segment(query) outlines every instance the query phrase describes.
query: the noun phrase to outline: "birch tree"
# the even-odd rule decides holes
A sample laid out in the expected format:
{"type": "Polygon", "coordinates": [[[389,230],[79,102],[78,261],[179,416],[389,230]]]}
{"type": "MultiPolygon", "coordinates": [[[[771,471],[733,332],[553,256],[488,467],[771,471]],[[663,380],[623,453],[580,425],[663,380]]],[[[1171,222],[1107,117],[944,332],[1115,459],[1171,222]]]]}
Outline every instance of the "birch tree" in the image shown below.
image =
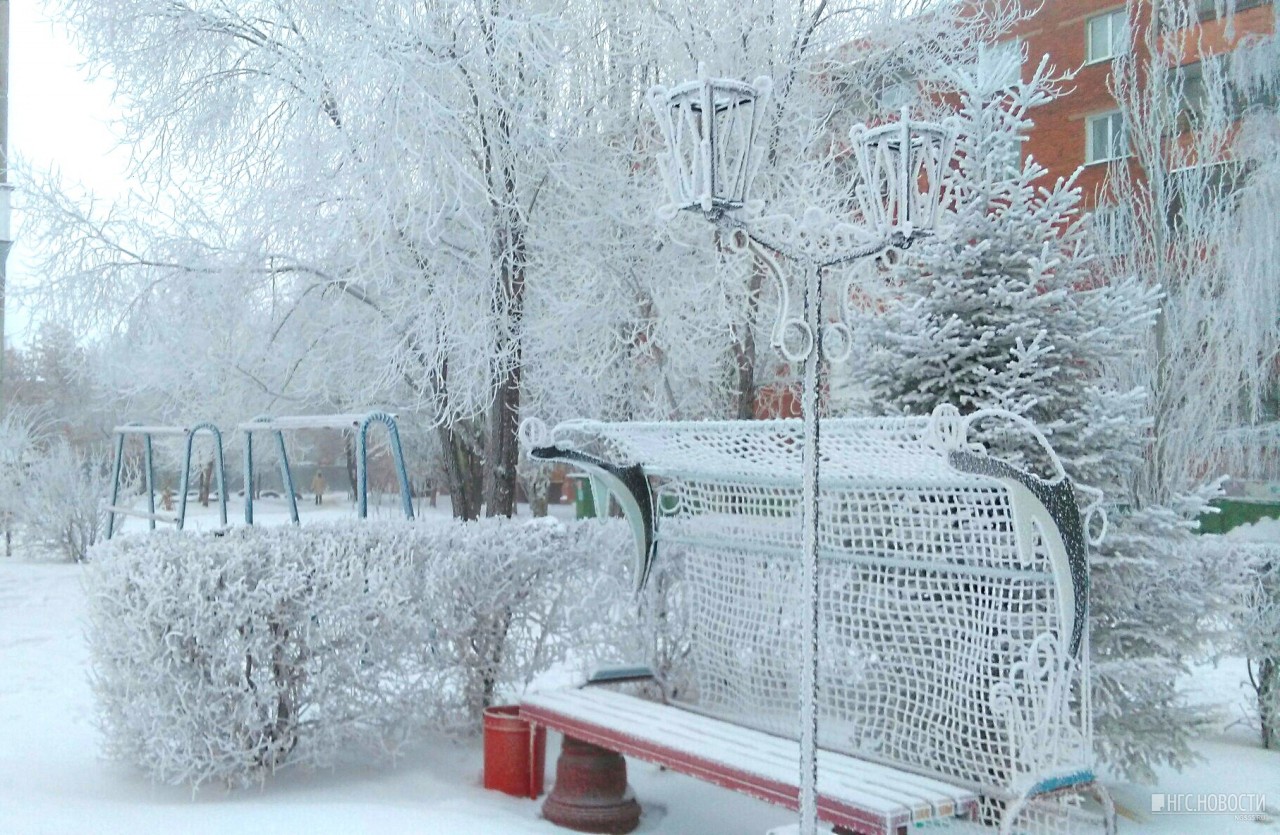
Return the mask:
{"type": "Polygon", "coordinates": [[[1130,160],[1111,168],[1103,205],[1109,222],[1100,226],[1113,275],[1132,274],[1166,293],[1146,357],[1132,371],[1135,381],[1148,389],[1154,419],[1151,450],[1135,489],[1146,499],[1165,503],[1219,474],[1265,476],[1258,466],[1263,460],[1250,429],[1276,420],[1280,370],[1280,284],[1273,279],[1280,266],[1280,218],[1273,209],[1280,194],[1280,128],[1276,104],[1280,81],[1280,55],[1275,38],[1235,32],[1235,1],[1218,2],[1204,25],[1198,25],[1204,3],[1176,0],[1161,5],[1154,21],[1143,3],[1130,2],[1128,13],[1136,22],[1133,47],[1115,64],[1114,91],[1125,121],[1130,160]],[[1242,41],[1233,51],[1224,51],[1205,35],[1210,26],[1242,41]]]}

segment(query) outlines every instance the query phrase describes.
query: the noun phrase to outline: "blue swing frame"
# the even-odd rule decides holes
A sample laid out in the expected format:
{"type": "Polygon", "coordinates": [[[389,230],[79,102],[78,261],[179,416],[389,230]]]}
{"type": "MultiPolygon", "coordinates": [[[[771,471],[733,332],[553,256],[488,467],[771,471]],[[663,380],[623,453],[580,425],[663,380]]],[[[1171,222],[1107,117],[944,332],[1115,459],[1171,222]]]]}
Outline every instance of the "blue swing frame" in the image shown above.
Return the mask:
{"type": "Polygon", "coordinates": [[[279,455],[282,480],[288,497],[291,520],[294,524],[299,524],[297,497],[284,439],[284,432],[302,429],[357,429],[356,450],[358,516],[362,519],[367,518],[368,507],[367,440],[369,427],[376,422],[386,426],[399,482],[401,502],[406,519],[414,519],[410,487],[395,415],[382,411],[375,411],[361,414],[280,417],[259,416],[237,427],[245,433],[244,460],[245,486],[245,523],[253,525],[253,432],[268,431],[274,434],[279,455]]]}

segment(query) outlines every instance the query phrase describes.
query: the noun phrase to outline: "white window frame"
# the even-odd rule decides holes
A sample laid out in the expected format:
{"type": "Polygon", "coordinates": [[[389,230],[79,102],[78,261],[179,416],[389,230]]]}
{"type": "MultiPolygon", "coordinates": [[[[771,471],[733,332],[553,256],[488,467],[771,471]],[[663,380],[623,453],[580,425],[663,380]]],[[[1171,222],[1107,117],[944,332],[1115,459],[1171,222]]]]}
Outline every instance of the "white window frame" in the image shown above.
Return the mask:
{"type": "Polygon", "coordinates": [[[1128,139],[1127,130],[1121,110],[1114,110],[1089,116],[1085,121],[1085,161],[1086,165],[1108,162],[1126,158],[1132,155],[1128,139]],[[1104,119],[1109,121],[1108,134],[1108,146],[1102,155],[1095,146],[1095,125],[1104,119]],[[1118,154],[1114,154],[1111,149],[1115,144],[1115,133],[1118,129],[1122,151],[1118,154]]]}
{"type": "Polygon", "coordinates": [[[916,100],[919,94],[919,85],[916,79],[912,77],[903,77],[894,81],[885,83],[876,91],[875,96],[876,103],[883,110],[890,113],[895,113],[916,100]]]}
{"type": "Polygon", "coordinates": [[[1094,237],[1099,253],[1105,257],[1117,257],[1129,254],[1132,250],[1136,224],[1136,218],[1131,207],[1124,204],[1103,203],[1096,206],[1093,211],[1094,237]]]}
{"type": "Polygon", "coordinates": [[[989,44],[979,44],[976,71],[980,79],[993,74],[994,67],[1004,64],[1002,68],[1013,73],[1010,76],[993,80],[996,86],[1005,89],[1013,87],[1021,83],[1022,69],[1026,61],[1026,52],[1022,38],[1017,37],[989,44]]]}
{"type": "Polygon", "coordinates": [[[1127,53],[1129,45],[1128,40],[1128,23],[1126,9],[1124,7],[1087,18],[1085,25],[1085,40],[1086,64],[1090,64],[1113,59],[1127,53]],[[1093,55],[1094,35],[1095,26],[1105,27],[1107,50],[1106,54],[1093,55]]]}

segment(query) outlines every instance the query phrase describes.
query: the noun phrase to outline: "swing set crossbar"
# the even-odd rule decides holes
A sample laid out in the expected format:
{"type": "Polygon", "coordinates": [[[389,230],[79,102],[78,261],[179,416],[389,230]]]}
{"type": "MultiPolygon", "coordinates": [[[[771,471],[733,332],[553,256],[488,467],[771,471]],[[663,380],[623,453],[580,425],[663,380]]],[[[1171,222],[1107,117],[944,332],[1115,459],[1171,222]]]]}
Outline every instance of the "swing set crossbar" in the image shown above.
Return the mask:
{"type": "Polygon", "coordinates": [[[119,434],[163,436],[184,436],[192,432],[191,428],[182,426],[128,424],[114,427],[111,432],[119,434]]]}
{"type": "Polygon", "coordinates": [[[176,514],[158,513],[152,513],[122,506],[108,505],[102,509],[106,512],[117,515],[142,518],[165,523],[176,524],[180,521],[176,514]]]}
{"type": "MultiPolygon", "coordinates": [[[[370,416],[387,413],[370,412],[372,413],[360,413],[306,416],[291,416],[257,419],[242,423],[237,426],[238,431],[280,431],[308,429],[344,429],[359,428],[370,416]]],[[[394,420],[398,415],[388,414],[394,420]]]]}

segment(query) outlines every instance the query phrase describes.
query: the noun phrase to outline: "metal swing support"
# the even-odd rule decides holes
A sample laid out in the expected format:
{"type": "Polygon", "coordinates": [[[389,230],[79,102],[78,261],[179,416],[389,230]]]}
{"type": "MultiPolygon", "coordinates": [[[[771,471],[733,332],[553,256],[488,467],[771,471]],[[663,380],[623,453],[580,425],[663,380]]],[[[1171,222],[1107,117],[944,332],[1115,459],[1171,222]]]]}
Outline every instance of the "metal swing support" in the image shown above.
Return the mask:
{"type": "Polygon", "coordinates": [[[110,503],[105,509],[107,513],[107,540],[114,536],[117,516],[133,516],[147,519],[151,530],[155,530],[157,521],[174,524],[178,530],[184,529],[187,506],[192,454],[195,435],[202,431],[208,432],[214,439],[215,465],[221,526],[226,527],[228,522],[225,477],[225,465],[221,432],[211,422],[201,422],[188,427],[138,424],[132,423],[114,427],[113,431],[116,435],[115,460],[113,471],[113,483],[110,503]],[[153,440],[154,436],[185,436],[185,442],[178,514],[157,513],[155,506],[154,459],[153,440]],[[118,505],[126,436],[141,435],[144,448],[144,472],[148,504],[145,512],[118,505]]]}
{"type": "Polygon", "coordinates": [[[357,502],[359,519],[367,518],[368,505],[367,440],[369,427],[374,423],[386,425],[399,485],[402,508],[407,519],[414,518],[409,482],[395,415],[380,411],[366,413],[276,417],[260,416],[238,426],[245,434],[244,456],[245,490],[245,523],[253,525],[253,432],[269,431],[275,436],[283,484],[288,497],[291,521],[295,524],[299,523],[296,493],[287,455],[284,432],[305,429],[356,429],[357,502]]]}

